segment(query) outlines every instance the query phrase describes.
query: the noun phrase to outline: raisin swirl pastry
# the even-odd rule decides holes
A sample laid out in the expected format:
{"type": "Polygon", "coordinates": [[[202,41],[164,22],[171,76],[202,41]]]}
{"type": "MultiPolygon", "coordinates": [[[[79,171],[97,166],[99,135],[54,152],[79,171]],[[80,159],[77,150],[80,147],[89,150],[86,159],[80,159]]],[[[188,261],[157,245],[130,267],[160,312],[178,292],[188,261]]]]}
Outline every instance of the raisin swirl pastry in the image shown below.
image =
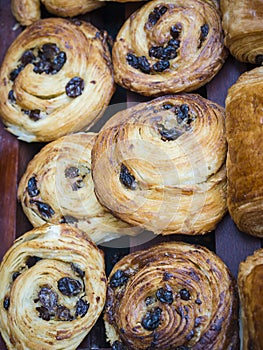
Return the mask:
{"type": "Polygon", "coordinates": [[[228,94],[226,100],[226,132],[228,144],[227,165],[228,186],[227,197],[228,209],[234,221],[240,230],[255,236],[263,237],[263,187],[262,168],[263,156],[261,152],[263,145],[262,115],[263,103],[263,67],[259,67],[241,75],[235,84],[228,90],[228,94]]]}
{"type": "Polygon", "coordinates": [[[224,119],[224,108],[195,94],[162,96],[149,102],[142,103],[114,115],[105,125],[99,134],[92,150],[92,172],[96,195],[101,204],[117,216],[128,223],[141,226],[156,233],[169,234],[175,233],[192,234],[205,233],[214,229],[216,225],[222,218],[226,210],[226,174],[225,167],[226,147],[224,119]]]}
{"type": "Polygon", "coordinates": [[[8,349],[28,349],[33,350],[38,349],[76,349],[95,323],[99,316],[104,306],[106,295],[106,281],[104,269],[104,258],[102,252],[78,230],[67,225],[46,225],[28,232],[16,240],[3,259],[0,268],[1,287],[0,292],[0,329],[8,349]]]}
{"type": "Polygon", "coordinates": [[[90,24],[83,22],[74,22],[58,18],[51,18],[35,22],[24,30],[11,45],[4,59],[0,72],[0,87],[1,91],[0,112],[8,131],[16,135],[22,140],[29,142],[36,141],[50,141],[69,133],[87,129],[101,116],[109,102],[114,90],[114,83],[112,73],[110,54],[106,42],[106,36],[90,24]]]}
{"type": "Polygon", "coordinates": [[[126,88],[147,96],[154,96],[182,91],[194,91],[212,79],[224,63],[226,56],[219,12],[213,1],[197,0],[175,0],[167,1],[155,0],[147,3],[127,20],[119,32],[113,47],[113,61],[115,81],[126,88]]]}
{"type": "Polygon", "coordinates": [[[71,17],[85,13],[93,10],[102,6],[103,2],[99,1],[89,0],[11,0],[11,6],[12,12],[18,22],[22,24],[27,26],[40,19],[41,15],[41,11],[40,7],[42,3],[49,12],[58,16],[65,17],[71,17]]]}
{"type": "Polygon", "coordinates": [[[65,222],[74,226],[87,233],[94,242],[98,244],[111,240],[125,234],[133,235],[138,233],[138,229],[134,228],[118,219],[113,216],[99,204],[94,193],[94,187],[91,175],[91,149],[95,141],[96,134],[92,133],[78,133],[63,137],[46,145],[30,162],[25,173],[22,177],[18,189],[18,198],[22,205],[23,210],[32,224],[36,227],[40,226],[47,222],[57,224],[65,222]]]}
{"type": "Polygon", "coordinates": [[[142,350],[147,349],[173,350],[178,349],[213,350],[238,349],[238,321],[236,284],[228,269],[216,255],[204,247],[191,245],[178,242],[170,242],[157,245],[145,250],[135,252],[126,256],[115,265],[109,277],[108,282],[107,298],[104,317],[107,335],[114,349],[142,350]]]}
{"type": "Polygon", "coordinates": [[[240,264],[238,276],[238,286],[241,304],[243,331],[243,350],[247,350],[251,349],[255,350],[259,350],[263,349],[263,337],[262,333],[263,325],[263,298],[262,294],[263,284],[263,249],[256,250],[253,255],[248,257],[245,261],[240,264]]]}
{"type": "Polygon", "coordinates": [[[263,64],[263,2],[260,0],[221,0],[220,5],[223,17],[222,25],[225,33],[225,44],[229,49],[232,55],[238,60],[242,62],[248,62],[254,64],[263,64]]]}

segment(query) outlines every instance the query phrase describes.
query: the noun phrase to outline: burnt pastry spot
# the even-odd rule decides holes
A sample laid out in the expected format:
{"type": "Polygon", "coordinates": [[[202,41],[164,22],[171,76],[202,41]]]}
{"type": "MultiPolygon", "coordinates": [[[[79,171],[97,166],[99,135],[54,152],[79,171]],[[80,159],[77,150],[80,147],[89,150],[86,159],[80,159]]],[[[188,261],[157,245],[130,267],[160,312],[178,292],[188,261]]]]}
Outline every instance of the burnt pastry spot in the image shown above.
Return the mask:
{"type": "Polygon", "coordinates": [[[112,350],[126,350],[126,348],[123,344],[122,342],[116,340],[116,341],[113,342],[112,346],[112,350]]]}
{"type": "Polygon", "coordinates": [[[73,224],[78,222],[78,219],[74,217],[69,215],[65,215],[64,217],[63,215],[60,221],[60,223],[64,223],[73,224]]]}
{"type": "Polygon", "coordinates": [[[84,81],[82,78],[75,76],[77,77],[72,78],[66,85],[65,89],[67,96],[72,97],[70,98],[75,98],[81,95],[82,95],[82,91],[84,90],[84,81]]]}
{"type": "Polygon", "coordinates": [[[14,96],[14,91],[12,90],[10,90],[8,94],[8,98],[11,103],[15,103],[16,101],[15,94],[14,96]]]}
{"type": "Polygon", "coordinates": [[[162,310],[158,307],[147,312],[143,317],[141,321],[142,326],[147,330],[152,331],[156,329],[159,325],[161,320],[161,316],[162,310]]]}
{"type": "Polygon", "coordinates": [[[183,131],[175,127],[174,128],[166,129],[163,125],[159,125],[158,128],[158,130],[161,136],[162,141],[173,141],[179,138],[183,133],[183,131]]]}
{"type": "Polygon", "coordinates": [[[258,65],[262,65],[263,61],[263,54],[259,54],[261,55],[257,55],[255,58],[255,63],[258,65]]]}
{"type": "Polygon", "coordinates": [[[40,110],[38,109],[34,109],[36,110],[30,110],[29,113],[29,118],[34,121],[37,121],[41,119],[40,112],[40,110]]]}
{"type": "Polygon", "coordinates": [[[37,187],[37,181],[35,177],[33,176],[28,180],[27,191],[30,197],[34,197],[38,195],[40,192],[38,188],[37,187]]]}
{"type": "Polygon", "coordinates": [[[59,280],[57,285],[59,290],[63,295],[70,296],[75,296],[79,294],[82,290],[82,285],[78,280],[70,278],[71,277],[64,277],[59,280]]]}
{"type": "Polygon", "coordinates": [[[42,217],[46,220],[51,218],[55,213],[51,206],[50,206],[47,204],[39,201],[31,200],[30,199],[30,204],[34,204],[36,205],[39,212],[42,217]]]}
{"type": "Polygon", "coordinates": [[[161,16],[165,14],[167,10],[167,7],[165,6],[157,6],[157,8],[156,6],[152,12],[151,11],[148,17],[147,27],[152,26],[154,26],[158,21],[161,17],[161,16]]]}
{"type": "Polygon", "coordinates": [[[65,177],[68,178],[74,178],[79,176],[79,169],[77,167],[71,166],[73,167],[69,167],[65,169],[65,177]]]}
{"type": "Polygon", "coordinates": [[[121,182],[125,187],[129,189],[134,190],[136,189],[136,185],[137,185],[135,178],[129,171],[127,167],[123,164],[121,164],[121,166],[119,178],[121,182]]]}
{"type": "Polygon", "coordinates": [[[173,292],[169,290],[163,289],[165,288],[161,288],[157,290],[156,295],[157,299],[161,302],[163,303],[172,304],[174,300],[173,296],[173,292]]]}
{"type": "Polygon", "coordinates": [[[30,268],[34,266],[39,261],[43,259],[37,256],[29,256],[26,261],[26,264],[28,268],[30,268]]]}
{"type": "Polygon", "coordinates": [[[156,302],[156,298],[153,296],[148,296],[147,298],[146,296],[145,302],[146,306],[148,306],[156,302]]]}
{"type": "Polygon", "coordinates": [[[82,299],[79,299],[76,304],[76,308],[75,315],[76,319],[78,317],[83,317],[87,314],[89,307],[89,303],[86,301],[82,299]]]}
{"type": "Polygon", "coordinates": [[[5,297],[3,302],[3,306],[5,310],[8,310],[10,305],[10,298],[6,296],[5,297]]]}
{"type": "Polygon", "coordinates": [[[15,281],[17,278],[21,273],[17,271],[13,273],[12,277],[12,281],[15,281]]]}
{"type": "Polygon", "coordinates": [[[72,270],[76,273],[79,277],[84,278],[85,274],[85,271],[82,270],[78,267],[79,266],[73,263],[70,264],[72,270]]]}
{"type": "Polygon", "coordinates": [[[55,314],[58,320],[63,321],[71,321],[73,320],[73,316],[71,315],[70,310],[66,307],[62,305],[60,305],[56,308],[56,312],[55,314]]]}
{"type": "Polygon", "coordinates": [[[113,288],[119,287],[122,286],[127,283],[127,282],[129,278],[122,270],[117,270],[113,275],[111,278],[110,282],[110,286],[113,288]]]}
{"type": "Polygon", "coordinates": [[[190,300],[191,296],[190,292],[186,289],[184,288],[180,290],[179,293],[181,299],[186,301],[190,300]]]}

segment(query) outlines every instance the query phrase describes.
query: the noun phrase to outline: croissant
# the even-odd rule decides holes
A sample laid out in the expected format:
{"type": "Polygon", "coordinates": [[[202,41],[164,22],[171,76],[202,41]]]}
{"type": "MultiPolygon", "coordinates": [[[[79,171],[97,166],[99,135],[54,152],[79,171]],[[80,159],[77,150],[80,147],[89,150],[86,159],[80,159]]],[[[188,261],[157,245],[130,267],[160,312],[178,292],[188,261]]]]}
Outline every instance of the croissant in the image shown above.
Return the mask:
{"type": "Polygon", "coordinates": [[[33,226],[37,227],[42,225],[47,222],[57,224],[65,222],[78,228],[85,232],[95,243],[99,244],[117,238],[123,234],[134,234],[138,233],[138,229],[134,228],[118,219],[113,216],[100,205],[95,196],[93,183],[91,175],[91,149],[95,141],[96,134],[92,133],[79,133],[65,136],[46,145],[30,162],[25,173],[22,177],[18,189],[18,198],[22,205],[24,211],[33,226]]]}
{"type": "Polygon", "coordinates": [[[194,91],[212,79],[223,65],[227,54],[224,46],[220,15],[216,1],[194,0],[172,0],[164,2],[160,0],[155,0],[147,3],[126,21],[119,32],[113,47],[113,61],[115,80],[118,84],[128,89],[147,96],[154,96],[183,91],[194,91]]]}
{"type": "Polygon", "coordinates": [[[78,230],[65,224],[61,225],[46,225],[28,232],[16,240],[14,244],[6,254],[0,266],[1,287],[0,292],[0,330],[8,349],[27,349],[32,350],[41,349],[45,350],[56,349],[76,349],[95,323],[99,316],[104,306],[106,294],[106,283],[103,253],[78,230]]]}
{"type": "Polygon", "coordinates": [[[194,234],[205,233],[214,229],[216,225],[222,218],[226,211],[226,174],[225,167],[226,147],[224,119],[224,109],[218,105],[205,99],[198,95],[191,94],[185,95],[181,94],[161,97],[148,102],[139,104],[116,114],[108,121],[98,135],[92,150],[92,173],[96,194],[100,203],[115,215],[128,223],[141,226],[156,233],[169,234],[173,233],[194,234]]]}
{"type": "Polygon", "coordinates": [[[263,349],[263,337],[262,333],[263,325],[263,299],[262,295],[263,281],[263,249],[259,249],[251,256],[247,257],[246,261],[240,264],[238,276],[238,285],[241,304],[243,331],[243,350],[247,350],[251,349],[255,350],[259,350],[263,349]]]}
{"type": "Polygon", "coordinates": [[[263,64],[263,2],[260,0],[253,1],[247,0],[221,0],[220,4],[223,17],[222,24],[225,35],[225,44],[229,49],[232,55],[238,60],[242,62],[249,62],[253,64],[263,64]]]}
{"type": "Polygon", "coordinates": [[[172,350],[177,349],[213,350],[238,349],[238,327],[237,294],[235,282],[224,263],[214,254],[206,248],[177,242],[161,243],[148,249],[130,254],[121,259],[114,267],[109,277],[108,282],[107,298],[104,317],[107,336],[114,350],[119,349],[139,350],[148,349],[172,350]]]}
{"type": "Polygon", "coordinates": [[[44,5],[49,12],[59,16],[66,17],[71,17],[85,13],[93,10],[102,6],[103,2],[99,1],[89,0],[29,0],[11,0],[11,6],[12,12],[18,22],[19,22],[23,25],[27,26],[40,19],[41,15],[41,11],[40,7],[41,3],[44,5]]]}
{"type": "Polygon", "coordinates": [[[110,56],[106,40],[106,33],[102,33],[90,24],[83,22],[75,22],[58,18],[51,18],[38,21],[25,29],[11,45],[4,59],[0,72],[0,87],[1,91],[0,112],[8,131],[16,135],[22,140],[29,142],[38,141],[48,142],[69,133],[87,129],[100,117],[109,103],[114,90],[114,83],[110,56]]]}
{"type": "Polygon", "coordinates": [[[259,67],[241,75],[235,84],[229,89],[226,101],[226,131],[228,146],[227,164],[228,190],[227,202],[229,211],[234,221],[240,230],[255,236],[263,237],[263,187],[262,168],[263,156],[261,152],[263,145],[262,117],[263,99],[263,67],[259,67]]]}

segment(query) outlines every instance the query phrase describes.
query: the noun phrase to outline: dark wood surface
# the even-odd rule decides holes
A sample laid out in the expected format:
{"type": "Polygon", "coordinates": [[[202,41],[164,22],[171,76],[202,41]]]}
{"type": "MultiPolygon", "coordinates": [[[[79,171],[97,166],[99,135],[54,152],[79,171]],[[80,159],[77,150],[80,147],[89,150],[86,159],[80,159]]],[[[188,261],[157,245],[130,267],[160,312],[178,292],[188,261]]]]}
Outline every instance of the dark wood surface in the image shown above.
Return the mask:
{"type": "MultiPolygon", "coordinates": [[[[21,208],[16,199],[17,184],[26,168],[28,162],[41,148],[43,144],[29,144],[19,141],[12,135],[6,132],[0,123],[0,236],[0,260],[11,245],[14,239],[28,230],[32,227],[23,213],[21,208]]],[[[118,258],[132,251],[149,246],[160,241],[177,240],[204,245],[217,253],[228,266],[236,277],[239,263],[261,246],[261,241],[238,231],[230,216],[226,215],[215,231],[204,236],[191,237],[191,236],[174,235],[163,237],[154,235],[150,233],[145,233],[146,237],[144,243],[137,237],[127,239],[127,248],[102,247],[105,253],[106,267],[108,274],[118,258]]],[[[250,68],[229,57],[223,68],[216,77],[199,92],[204,96],[224,106],[227,90],[236,80],[241,73],[250,68]]],[[[81,17],[86,20],[90,21],[100,29],[106,29],[114,38],[126,17],[142,3],[127,4],[109,3],[103,8],[81,17]]],[[[0,0],[0,63],[3,58],[8,47],[22,29],[21,27],[14,30],[15,20],[10,11],[10,0],[0,0]]],[[[127,105],[145,100],[145,98],[126,91],[118,87],[111,101],[112,106],[121,103],[120,107],[112,107],[108,113],[93,127],[93,131],[98,131],[105,121],[119,108],[123,109],[127,105]]],[[[109,345],[106,341],[103,323],[101,318],[79,348],[80,350],[108,349],[109,345]]],[[[2,339],[0,339],[0,350],[6,349],[2,339]]],[[[50,16],[46,12],[45,16],[50,16]]]]}

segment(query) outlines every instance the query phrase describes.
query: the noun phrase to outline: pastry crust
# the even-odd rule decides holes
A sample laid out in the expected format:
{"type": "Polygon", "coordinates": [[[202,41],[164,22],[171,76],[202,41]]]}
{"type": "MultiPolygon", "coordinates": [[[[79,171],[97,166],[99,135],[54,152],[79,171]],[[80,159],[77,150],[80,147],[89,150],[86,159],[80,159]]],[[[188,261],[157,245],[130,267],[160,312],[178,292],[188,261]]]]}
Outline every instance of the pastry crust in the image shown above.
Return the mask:
{"type": "Polygon", "coordinates": [[[196,234],[205,233],[214,229],[216,225],[222,218],[226,210],[226,176],[225,167],[226,147],[224,117],[224,109],[218,105],[205,99],[198,95],[189,94],[187,95],[174,95],[161,97],[146,103],[142,103],[114,115],[105,125],[99,134],[92,150],[92,172],[96,194],[100,203],[121,219],[135,225],[139,225],[156,233],[169,234],[175,233],[190,234],[196,234]]]}
{"type": "Polygon", "coordinates": [[[121,345],[130,350],[140,350],[152,348],[163,350],[185,349],[202,350],[212,350],[239,349],[237,297],[236,283],[224,263],[214,254],[205,248],[178,242],[170,242],[153,246],[147,250],[140,251],[127,255],[116,264],[109,276],[108,283],[107,298],[104,317],[107,336],[114,349],[122,349],[121,345]]]}
{"type": "Polygon", "coordinates": [[[3,259],[0,268],[1,287],[0,292],[0,327],[2,336],[9,350],[26,349],[33,350],[38,349],[76,349],[95,323],[99,316],[104,306],[106,294],[106,279],[103,253],[77,229],[64,224],[65,225],[46,225],[28,232],[16,240],[14,244],[8,251],[3,259]]]}
{"type": "Polygon", "coordinates": [[[147,96],[155,96],[182,91],[194,91],[212,79],[224,63],[226,56],[226,50],[224,46],[220,15],[215,1],[193,0],[173,0],[165,2],[160,0],[155,0],[147,3],[126,21],[119,32],[113,47],[113,60],[115,81],[123,87],[147,96]]]}
{"type": "Polygon", "coordinates": [[[96,134],[92,133],[79,133],[65,136],[46,145],[30,162],[25,173],[22,177],[18,189],[18,198],[26,215],[34,227],[38,227],[48,222],[54,224],[58,224],[62,222],[66,222],[86,233],[97,245],[107,241],[117,238],[125,234],[135,235],[139,230],[114,217],[99,204],[94,193],[94,187],[91,175],[91,150],[96,138],[96,134]]]}
{"type": "Polygon", "coordinates": [[[263,325],[263,299],[262,295],[263,283],[263,249],[258,249],[253,255],[248,257],[245,261],[240,264],[238,276],[238,285],[242,311],[243,339],[243,350],[247,350],[251,349],[255,350],[259,350],[263,349],[263,337],[262,333],[263,325]]]}
{"type": "Polygon", "coordinates": [[[59,18],[51,18],[38,21],[23,31],[11,45],[4,59],[0,72],[0,87],[1,91],[0,112],[8,131],[16,135],[22,140],[29,142],[41,141],[47,142],[69,133],[89,129],[102,114],[109,103],[114,90],[114,82],[110,56],[106,40],[107,34],[99,31],[90,24],[81,21],[75,22],[59,18]]]}
{"type": "Polygon", "coordinates": [[[225,44],[229,49],[232,55],[238,60],[242,62],[249,62],[255,64],[262,64],[263,60],[263,4],[262,0],[221,0],[220,5],[223,17],[222,24],[225,35],[225,44]]]}
{"type": "Polygon", "coordinates": [[[263,156],[261,150],[263,146],[262,116],[263,100],[263,66],[252,70],[241,75],[237,82],[229,89],[226,101],[226,131],[228,146],[227,165],[228,187],[228,208],[231,215],[238,228],[242,231],[256,236],[263,237],[263,187],[262,168],[263,156]]]}

